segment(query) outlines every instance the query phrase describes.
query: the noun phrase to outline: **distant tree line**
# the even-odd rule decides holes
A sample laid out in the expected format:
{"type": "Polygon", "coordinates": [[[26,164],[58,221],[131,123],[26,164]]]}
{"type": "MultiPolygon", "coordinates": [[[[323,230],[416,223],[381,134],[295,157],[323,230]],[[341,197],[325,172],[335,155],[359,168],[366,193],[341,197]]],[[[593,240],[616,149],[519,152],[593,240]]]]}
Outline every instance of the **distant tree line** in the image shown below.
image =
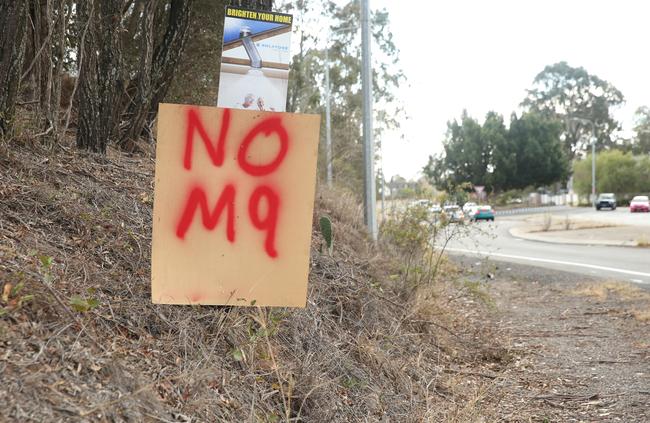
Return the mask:
{"type": "Polygon", "coordinates": [[[590,146],[592,128],[595,132],[597,151],[614,149],[639,154],[650,154],[650,109],[643,107],[636,111],[637,121],[634,138],[626,140],[618,137],[617,131],[621,129],[613,114],[613,110],[624,102],[623,94],[608,82],[588,73],[585,69],[571,67],[564,61],[547,67],[537,75],[521,106],[523,110],[519,115],[513,113],[507,128],[501,115],[493,112],[488,113],[482,125],[464,111],[459,121],[455,120],[449,122],[442,153],[431,156],[423,172],[440,189],[451,189],[463,183],[486,186],[489,191],[498,192],[532,186],[548,186],[558,182],[566,182],[574,169],[586,166],[582,163],[590,146]]]}
{"type": "Polygon", "coordinates": [[[494,191],[499,191],[524,188],[536,184],[544,185],[552,183],[567,177],[568,171],[568,161],[562,149],[560,138],[561,128],[556,122],[536,112],[523,113],[520,117],[513,113],[507,128],[502,116],[494,112],[489,112],[483,125],[463,111],[460,121],[455,120],[448,123],[447,136],[443,144],[444,151],[442,155],[431,158],[424,170],[425,175],[440,189],[450,190],[469,181],[472,185],[485,186],[494,191]]]}

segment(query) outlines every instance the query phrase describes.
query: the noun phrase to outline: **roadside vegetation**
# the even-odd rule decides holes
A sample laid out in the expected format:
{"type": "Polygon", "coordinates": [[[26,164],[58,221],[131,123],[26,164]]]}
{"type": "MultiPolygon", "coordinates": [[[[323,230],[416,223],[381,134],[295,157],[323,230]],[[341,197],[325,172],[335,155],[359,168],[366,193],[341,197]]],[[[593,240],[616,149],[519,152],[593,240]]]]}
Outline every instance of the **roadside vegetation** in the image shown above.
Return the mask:
{"type": "Polygon", "coordinates": [[[0,232],[0,350],[4,378],[0,393],[5,400],[0,420],[20,420],[25,416],[42,421],[62,419],[105,421],[179,420],[224,421],[350,421],[386,418],[393,420],[471,421],[495,412],[491,380],[475,374],[492,373],[507,364],[505,345],[479,322],[467,318],[483,308],[476,286],[454,283],[458,271],[428,242],[432,234],[444,241],[457,226],[443,224],[431,226],[419,224],[419,210],[386,222],[383,240],[377,248],[366,238],[360,206],[351,192],[319,188],[314,216],[307,308],[302,309],[151,305],[149,284],[153,160],[149,154],[131,156],[110,147],[105,156],[81,154],[68,144],[50,150],[14,138],[0,145],[0,208],[3,223],[0,232]],[[323,229],[322,216],[330,221],[331,239],[323,229]]]}
{"type": "MultiPolygon", "coordinates": [[[[283,5],[305,21],[326,19],[336,28],[330,43],[336,189],[319,188],[314,213],[307,307],[303,309],[152,305],[150,271],[156,108],[158,101],[214,105],[223,11],[212,2],[183,0],[120,2],[75,1],[27,2],[22,0],[0,4],[0,50],[0,237],[0,368],[2,372],[0,421],[255,421],[266,422],[391,420],[470,421],[495,414],[493,374],[508,363],[506,346],[483,325],[469,318],[482,308],[475,285],[455,285],[456,270],[431,243],[432,238],[445,239],[443,223],[427,227],[401,214],[387,221],[380,245],[368,241],[359,205],[361,153],[358,128],[360,120],[359,43],[353,34],[359,22],[358,1],[323,7],[317,2],[291,2],[283,5]]],[[[300,31],[300,50],[293,60],[289,111],[320,112],[323,48],[316,33],[300,31]]],[[[376,95],[384,100],[376,109],[379,132],[399,123],[400,110],[393,96],[402,79],[400,69],[381,67],[376,95]]],[[[377,10],[372,21],[383,30],[374,32],[380,51],[389,59],[396,57],[385,12],[377,10]]],[[[269,9],[273,2],[262,0],[238,4],[269,9]]]]}
{"type": "Polygon", "coordinates": [[[423,171],[430,183],[440,190],[452,190],[463,184],[482,186],[495,202],[505,205],[512,196],[507,192],[523,190],[525,194],[541,190],[545,192],[563,192],[570,176],[574,176],[574,188],[578,194],[585,195],[591,193],[591,169],[590,142],[592,128],[596,136],[598,192],[615,192],[625,198],[650,191],[649,161],[650,145],[650,112],[648,107],[640,107],[635,114],[634,137],[624,139],[613,113],[624,101],[623,94],[610,83],[580,67],[574,68],[564,61],[548,66],[535,77],[532,87],[521,104],[523,111],[518,114],[513,112],[507,126],[502,115],[489,111],[482,123],[464,111],[459,118],[449,121],[442,152],[431,156],[423,171]]]}

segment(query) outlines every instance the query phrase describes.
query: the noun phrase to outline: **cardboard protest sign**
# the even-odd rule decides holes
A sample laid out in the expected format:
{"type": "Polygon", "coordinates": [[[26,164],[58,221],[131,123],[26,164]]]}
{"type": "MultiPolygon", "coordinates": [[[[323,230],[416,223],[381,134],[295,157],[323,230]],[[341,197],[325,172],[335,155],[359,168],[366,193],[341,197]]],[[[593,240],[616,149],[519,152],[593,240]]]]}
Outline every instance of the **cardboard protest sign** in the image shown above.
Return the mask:
{"type": "Polygon", "coordinates": [[[225,15],[223,45],[218,99],[217,103],[218,107],[284,112],[286,108],[290,55],[292,16],[287,14],[272,12],[251,10],[227,6],[225,15]]]}
{"type": "Polygon", "coordinates": [[[154,303],[175,304],[217,304],[304,307],[306,299],[320,116],[291,114],[166,104],[161,104],[158,116],[152,251],[152,299],[154,303]]]}

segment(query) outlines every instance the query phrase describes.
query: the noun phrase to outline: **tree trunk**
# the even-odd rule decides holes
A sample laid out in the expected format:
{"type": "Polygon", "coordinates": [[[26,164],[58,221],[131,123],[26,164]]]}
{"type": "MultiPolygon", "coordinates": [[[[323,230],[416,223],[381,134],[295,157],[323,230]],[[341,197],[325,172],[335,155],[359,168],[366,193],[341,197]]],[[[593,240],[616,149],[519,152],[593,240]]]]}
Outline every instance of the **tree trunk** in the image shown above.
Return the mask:
{"type": "Polygon", "coordinates": [[[273,6],[273,0],[230,0],[230,5],[232,6],[245,8],[250,9],[271,11],[273,6]]]}
{"type": "Polygon", "coordinates": [[[137,83],[137,93],[129,104],[127,112],[127,118],[129,123],[120,139],[119,144],[122,149],[133,152],[136,148],[134,141],[138,139],[143,130],[148,115],[153,93],[151,80],[154,43],[154,30],[155,12],[153,0],[146,0],[143,5],[140,20],[141,47],[139,73],[137,83]]]}
{"type": "Polygon", "coordinates": [[[162,43],[155,51],[152,66],[152,88],[153,92],[149,106],[150,114],[150,120],[154,119],[157,113],[158,103],[162,102],[168,91],[173,79],[174,73],[181,58],[187,37],[190,21],[190,13],[192,0],[172,0],[167,27],[162,43]]]}
{"type": "Polygon", "coordinates": [[[87,25],[86,38],[79,48],[79,112],[77,138],[78,148],[105,154],[109,141],[116,135],[123,89],[121,80],[122,62],[120,37],[122,17],[122,2],[116,1],[90,0],[77,3],[79,21],[82,28],[87,25]]]}
{"type": "Polygon", "coordinates": [[[129,104],[127,112],[129,122],[120,139],[119,143],[122,148],[130,151],[135,148],[134,141],[141,135],[147,121],[153,121],[157,113],[158,102],[162,102],[168,91],[181,58],[189,30],[191,6],[194,0],[171,0],[166,29],[164,36],[159,46],[154,51],[154,16],[155,2],[147,0],[145,4],[140,24],[142,39],[140,66],[137,83],[137,94],[129,104]]]}
{"type": "Polygon", "coordinates": [[[24,53],[24,43],[26,8],[26,2],[22,0],[15,1],[1,1],[0,6],[0,48],[0,135],[8,134],[11,129],[15,110],[15,105],[19,87],[24,53]]]}

